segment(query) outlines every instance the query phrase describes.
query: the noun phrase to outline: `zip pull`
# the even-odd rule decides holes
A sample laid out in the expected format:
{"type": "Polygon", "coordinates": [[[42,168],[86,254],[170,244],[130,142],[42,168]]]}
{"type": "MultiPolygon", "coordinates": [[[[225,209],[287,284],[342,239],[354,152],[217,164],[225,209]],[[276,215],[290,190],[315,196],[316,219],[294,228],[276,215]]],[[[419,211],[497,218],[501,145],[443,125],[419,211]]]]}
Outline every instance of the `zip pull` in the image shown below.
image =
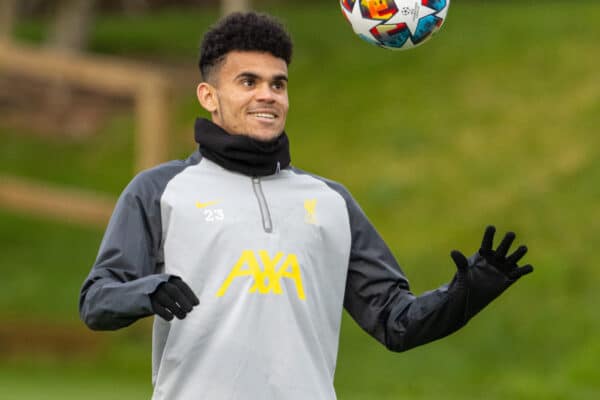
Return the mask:
{"type": "Polygon", "coordinates": [[[261,214],[263,227],[266,233],[272,233],[273,232],[272,222],[268,206],[264,194],[262,190],[261,182],[259,177],[252,177],[253,189],[258,202],[261,214]]]}

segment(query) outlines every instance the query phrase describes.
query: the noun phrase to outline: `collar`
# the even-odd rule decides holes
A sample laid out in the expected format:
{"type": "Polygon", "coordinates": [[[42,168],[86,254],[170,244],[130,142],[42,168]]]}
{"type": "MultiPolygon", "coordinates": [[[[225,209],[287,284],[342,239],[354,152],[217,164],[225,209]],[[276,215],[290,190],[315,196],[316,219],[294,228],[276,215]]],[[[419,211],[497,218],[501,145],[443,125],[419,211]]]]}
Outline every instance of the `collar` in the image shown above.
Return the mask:
{"type": "Polygon", "coordinates": [[[231,135],[219,126],[204,118],[197,118],[195,124],[195,140],[199,145],[199,151],[203,156],[227,169],[250,176],[265,176],[274,174],[289,166],[290,162],[289,141],[285,131],[272,141],[265,142],[254,139],[244,135],[231,135]]]}

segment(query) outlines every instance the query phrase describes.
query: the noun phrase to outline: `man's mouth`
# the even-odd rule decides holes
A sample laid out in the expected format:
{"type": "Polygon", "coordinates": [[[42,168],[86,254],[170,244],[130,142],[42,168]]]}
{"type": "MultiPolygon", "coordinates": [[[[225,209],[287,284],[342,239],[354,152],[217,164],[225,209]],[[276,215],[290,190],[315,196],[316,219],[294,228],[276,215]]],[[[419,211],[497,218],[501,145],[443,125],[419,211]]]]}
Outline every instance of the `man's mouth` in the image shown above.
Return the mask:
{"type": "Polygon", "coordinates": [[[275,113],[267,112],[250,112],[249,114],[255,117],[264,119],[273,120],[277,118],[277,116],[275,113]]]}

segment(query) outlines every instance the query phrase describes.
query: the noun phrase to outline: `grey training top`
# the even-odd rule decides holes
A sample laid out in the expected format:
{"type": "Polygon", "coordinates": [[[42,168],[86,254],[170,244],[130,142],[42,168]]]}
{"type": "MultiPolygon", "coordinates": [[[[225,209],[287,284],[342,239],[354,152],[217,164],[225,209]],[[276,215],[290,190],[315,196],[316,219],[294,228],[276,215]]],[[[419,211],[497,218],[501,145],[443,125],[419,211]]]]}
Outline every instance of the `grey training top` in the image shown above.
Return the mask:
{"type": "Polygon", "coordinates": [[[80,299],[80,316],[93,329],[118,329],[153,313],[148,295],[171,276],[180,276],[197,295],[201,303],[183,319],[168,322],[156,316],[153,331],[153,399],[274,399],[336,399],[333,382],[343,305],[362,328],[393,351],[402,351],[439,338],[455,331],[511,283],[476,255],[471,258],[471,275],[483,275],[482,287],[453,283],[417,297],[410,292],[408,282],[385,243],[345,188],[338,184],[291,167],[271,176],[255,178],[227,170],[196,153],[186,160],[167,163],[137,175],[120,196],[100,247],[98,257],[83,286],[80,299]]]}

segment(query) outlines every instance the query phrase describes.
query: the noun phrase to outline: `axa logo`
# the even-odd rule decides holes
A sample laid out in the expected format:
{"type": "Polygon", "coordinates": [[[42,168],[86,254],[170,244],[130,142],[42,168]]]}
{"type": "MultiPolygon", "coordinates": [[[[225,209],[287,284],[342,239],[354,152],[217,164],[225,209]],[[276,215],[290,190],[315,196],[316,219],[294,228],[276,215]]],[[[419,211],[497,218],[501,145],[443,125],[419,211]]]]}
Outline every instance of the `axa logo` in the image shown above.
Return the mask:
{"type": "Polygon", "coordinates": [[[282,252],[277,252],[272,258],[266,250],[260,250],[256,252],[252,250],[244,250],[227,277],[215,295],[220,298],[226,294],[230,286],[235,279],[253,279],[253,284],[249,290],[250,293],[269,294],[271,293],[279,295],[283,294],[282,280],[287,279],[295,284],[296,294],[300,300],[305,300],[305,295],[300,266],[296,255],[291,253],[285,254],[282,252]]]}

